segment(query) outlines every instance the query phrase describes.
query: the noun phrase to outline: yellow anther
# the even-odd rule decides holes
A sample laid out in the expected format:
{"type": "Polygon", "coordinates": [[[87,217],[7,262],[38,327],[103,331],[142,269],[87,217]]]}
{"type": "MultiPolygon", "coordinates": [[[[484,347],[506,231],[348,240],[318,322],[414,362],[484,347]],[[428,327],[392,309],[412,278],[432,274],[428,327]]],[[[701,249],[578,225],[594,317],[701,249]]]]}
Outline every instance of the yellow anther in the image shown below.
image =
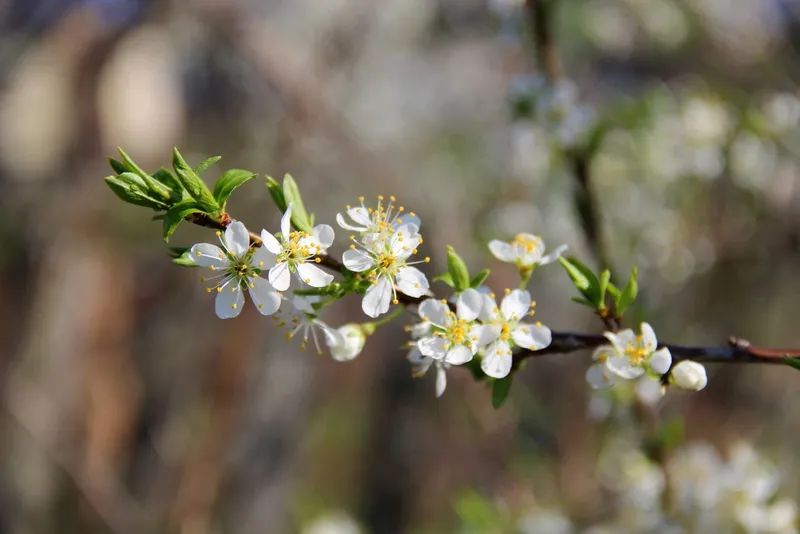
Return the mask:
{"type": "Polygon", "coordinates": [[[536,307],[537,304],[536,301],[532,301],[530,305],[531,309],[532,308],[536,307]]]}
{"type": "Polygon", "coordinates": [[[220,259],[224,259],[225,258],[224,253],[223,255],[222,253],[218,255],[219,260],[220,259]]]}
{"type": "Polygon", "coordinates": [[[215,271],[216,269],[216,267],[212,265],[208,268],[212,271],[215,271]]]}
{"type": "Polygon", "coordinates": [[[348,247],[353,250],[356,248],[354,244],[352,244],[348,247]]]}
{"type": "Polygon", "coordinates": [[[200,257],[202,255],[200,251],[197,251],[196,254],[197,257],[200,257]]]}
{"type": "Polygon", "coordinates": [[[209,293],[213,292],[212,291],[212,288],[206,288],[206,292],[209,293]]]}
{"type": "Polygon", "coordinates": [[[511,290],[509,288],[505,288],[504,292],[505,292],[506,295],[510,294],[511,290]]]}
{"type": "Polygon", "coordinates": [[[390,195],[390,197],[389,197],[391,202],[395,202],[396,200],[396,199],[394,195],[390,195]]]}
{"type": "Polygon", "coordinates": [[[539,321],[538,321],[534,324],[538,327],[542,327],[543,326],[541,322],[539,321]]]}
{"type": "Polygon", "coordinates": [[[417,288],[421,287],[420,286],[420,284],[419,283],[415,283],[414,287],[417,288]]]}
{"type": "Polygon", "coordinates": [[[447,304],[447,300],[445,299],[441,299],[440,301],[442,302],[440,303],[447,304]]]}
{"type": "Polygon", "coordinates": [[[201,277],[200,280],[201,283],[205,283],[207,279],[205,277],[201,277]]]}
{"type": "Polygon", "coordinates": [[[395,298],[396,299],[393,299],[392,303],[396,305],[399,304],[399,300],[395,298]]]}
{"type": "Polygon", "coordinates": [[[495,299],[496,297],[495,293],[491,292],[493,293],[489,293],[490,298],[495,299]]]}
{"type": "Polygon", "coordinates": [[[378,195],[377,198],[379,201],[383,201],[384,199],[383,195],[378,195]]]}
{"type": "Polygon", "coordinates": [[[310,284],[310,280],[311,279],[308,278],[304,279],[304,280],[306,284],[310,284]]]}
{"type": "Polygon", "coordinates": [[[426,257],[424,260],[425,263],[429,263],[430,261],[430,257],[426,257]]]}
{"type": "Polygon", "coordinates": [[[264,262],[263,261],[259,261],[257,265],[258,267],[262,267],[264,266],[264,262]]]}
{"type": "Polygon", "coordinates": [[[232,286],[230,290],[233,294],[237,289],[237,288],[238,287],[234,286],[233,287],[232,286]]]}
{"type": "Polygon", "coordinates": [[[219,293],[223,292],[222,291],[222,287],[217,287],[216,290],[219,293]]]}
{"type": "Polygon", "coordinates": [[[215,232],[217,237],[220,237],[222,234],[222,232],[218,230],[218,231],[215,232]]]}
{"type": "Polygon", "coordinates": [[[257,307],[259,309],[263,309],[263,304],[258,304],[257,307]]]}
{"type": "Polygon", "coordinates": [[[322,259],[318,257],[316,258],[315,259],[315,263],[321,263],[322,259]]]}
{"type": "Polygon", "coordinates": [[[412,254],[417,254],[418,250],[415,248],[416,249],[412,249],[412,254]]]}
{"type": "Polygon", "coordinates": [[[535,310],[532,310],[527,314],[532,317],[533,316],[535,315],[535,310]]]}
{"type": "Polygon", "coordinates": [[[255,286],[255,285],[252,281],[251,283],[250,281],[249,286],[251,289],[256,287],[255,286]]]}
{"type": "Polygon", "coordinates": [[[399,212],[402,212],[406,209],[402,206],[399,206],[398,209],[399,212]]]}
{"type": "Polygon", "coordinates": [[[410,216],[415,217],[415,213],[413,212],[409,212],[409,214],[410,216]]]}
{"type": "Polygon", "coordinates": [[[359,202],[363,202],[365,198],[364,196],[359,196],[358,198],[359,202]]]}
{"type": "Polygon", "coordinates": [[[231,308],[234,310],[236,310],[238,306],[237,305],[236,303],[235,303],[231,305],[231,308]]]}

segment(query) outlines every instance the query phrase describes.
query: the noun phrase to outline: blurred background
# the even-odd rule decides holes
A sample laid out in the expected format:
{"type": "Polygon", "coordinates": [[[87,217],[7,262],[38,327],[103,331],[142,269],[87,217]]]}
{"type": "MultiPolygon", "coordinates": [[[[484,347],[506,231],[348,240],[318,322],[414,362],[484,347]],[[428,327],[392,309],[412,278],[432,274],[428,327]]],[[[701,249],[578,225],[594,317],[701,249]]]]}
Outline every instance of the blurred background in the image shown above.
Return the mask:
{"type": "MultiPolygon", "coordinates": [[[[172,265],[149,211],[120,203],[102,181],[118,145],[148,170],[169,164],[171,147],[178,146],[191,164],[222,154],[218,168],[242,168],[277,177],[291,171],[318,221],[328,222],[359,195],[392,194],[421,216],[431,275],[446,269],[445,244],[455,245],[474,271],[490,265],[494,290],[517,284],[514,267],[493,262],[485,243],[526,231],[542,235],[551,248],[566,242],[572,253],[596,266],[596,248],[587,240],[576,205],[576,182],[564,150],[601,130],[589,164],[605,256],[620,279],[638,264],[642,290],[632,319],[647,318],[664,341],[721,346],[731,334],[768,346],[799,346],[800,244],[800,55],[800,0],[562,0],[553,27],[562,69],[578,89],[566,105],[582,112],[574,129],[558,129],[528,112],[539,85],[526,14],[515,0],[0,0],[0,444],[0,533],[404,533],[461,532],[483,505],[513,516],[538,507],[556,508],[582,526],[610,516],[614,507],[596,467],[615,399],[591,396],[584,380],[589,353],[532,359],[516,380],[509,403],[495,411],[487,387],[454,368],[445,397],[435,400],[432,376],[412,380],[400,324],[379,329],[357,360],[342,363],[301,351],[250,307],[236,320],[219,321],[194,271],[172,265]]],[[[655,408],[665,417],[686,416],[686,440],[709,440],[722,451],[734,439],[752,440],[784,472],[783,493],[798,496],[799,377],[786,366],[708,366],[710,386],[696,395],[673,392],[655,408]]],[[[559,266],[537,270],[530,287],[541,320],[555,330],[600,332],[602,324],[569,300],[575,291],[559,266]]],[[[228,210],[252,229],[276,228],[279,217],[261,181],[253,180],[234,194],[228,210]]],[[[338,303],[325,318],[334,326],[364,319],[358,298],[338,303]]],[[[187,246],[214,238],[210,231],[183,224],[169,244],[187,246]]]]}

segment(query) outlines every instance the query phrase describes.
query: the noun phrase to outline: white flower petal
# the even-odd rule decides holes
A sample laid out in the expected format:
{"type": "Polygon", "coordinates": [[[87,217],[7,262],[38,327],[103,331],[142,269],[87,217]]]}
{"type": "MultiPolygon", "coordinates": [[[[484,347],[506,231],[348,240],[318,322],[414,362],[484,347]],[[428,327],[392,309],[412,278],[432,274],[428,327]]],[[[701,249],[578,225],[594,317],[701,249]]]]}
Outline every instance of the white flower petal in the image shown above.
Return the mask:
{"type": "Polygon", "coordinates": [[[280,308],[281,302],[281,296],[272,286],[268,281],[260,277],[253,277],[248,280],[252,287],[248,287],[248,291],[255,306],[262,315],[272,315],[280,308]]]}
{"type": "Polygon", "coordinates": [[[334,240],[335,234],[333,228],[329,225],[325,224],[321,224],[314,227],[312,231],[312,235],[320,245],[323,250],[329,248],[332,244],[334,240]]]}
{"type": "Polygon", "coordinates": [[[656,373],[661,375],[667,372],[671,366],[672,360],[671,354],[668,348],[664,347],[654,352],[650,358],[648,363],[651,370],[656,373]]]}
{"type": "Polygon", "coordinates": [[[415,233],[418,233],[421,226],[421,221],[418,216],[407,213],[403,213],[395,220],[394,224],[395,228],[396,228],[402,225],[408,225],[409,227],[413,227],[415,233]]]}
{"type": "Polygon", "coordinates": [[[238,258],[244,257],[249,247],[249,234],[244,224],[239,221],[235,221],[228,225],[223,237],[225,244],[232,255],[238,258]]]}
{"type": "Polygon", "coordinates": [[[592,358],[594,361],[605,362],[609,358],[616,354],[614,347],[610,345],[603,345],[596,348],[593,353],[592,358]]]}
{"type": "Polygon", "coordinates": [[[512,338],[517,345],[530,350],[539,350],[549,346],[552,340],[552,334],[549,328],[543,325],[520,323],[512,332],[512,338]]]}
{"type": "Polygon", "coordinates": [[[222,319],[234,318],[240,314],[244,304],[244,296],[242,290],[235,281],[230,281],[219,291],[215,299],[215,311],[217,316],[222,319]]]}
{"type": "Polygon", "coordinates": [[[324,330],[326,337],[326,342],[330,349],[333,359],[337,361],[350,361],[360,354],[365,344],[366,337],[362,329],[358,326],[354,324],[347,324],[335,330],[328,328],[324,330]]]}
{"type": "Polygon", "coordinates": [[[275,289],[279,291],[284,291],[289,288],[291,279],[288,263],[285,261],[277,264],[269,270],[268,275],[269,284],[272,284],[275,289]]]}
{"type": "Polygon", "coordinates": [[[608,370],[621,377],[627,379],[631,379],[636,378],[644,374],[645,370],[641,367],[635,366],[631,363],[630,359],[624,356],[614,355],[616,356],[611,357],[606,360],[606,365],[608,370]]]}
{"type": "Polygon", "coordinates": [[[367,230],[367,228],[362,226],[356,226],[349,223],[347,221],[341,213],[337,213],[336,218],[337,224],[344,229],[352,231],[362,232],[367,230]]]}
{"type": "Polygon", "coordinates": [[[477,319],[481,311],[483,304],[483,296],[475,289],[470,288],[462,292],[457,301],[457,317],[464,320],[473,321],[477,319]]]}
{"type": "Polygon", "coordinates": [[[282,247],[280,243],[275,236],[266,230],[262,230],[261,235],[261,239],[263,244],[263,248],[267,250],[276,255],[282,253],[282,247]]]}
{"type": "Polygon", "coordinates": [[[268,270],[276,264],[276,255],[269,250],[265,246],[261,246],[254,251],[251,261],[251,266],[264,270],[268,270]]]}
{"type": "Polygon", "coordinates": [[[625,350],[628,346],[636,344],[636,336],[632,329],[625,329],[615,333],[609,332],[605,332],[604,335],[611,343],[617,352],[624,354],[625,350]]]}
{"type": "Polygon", "coordinates": [[[415,343],[407,355],[407,359],[414,367],[414,375],[417,377],[425,374],[434,361],[432,358],[422,355],[415,343]]]}
{"type": "Polygon", "coordinates": [[[314,309],[313,304],[319,302],[321,298],[315,295],[292,295],[290,301],[294,308],[299,312],[314,315],[316,314],[316,310],[314,309]]]}
{"type": "Polygon", "coordinates": [[[365,231],[372,223],[370,212],[366,208],[362,207],[355,207],[347,210],[348,216],[357,224],[363,226],[365,231]]]}
{"type": "Polygon", "coordinates": [[[312,287],[320,288],[325,287],[333,281],[334,276],[324,271],[315,264],[311,263],[299,263],[296,272],[299,279],[305,283],[312,287]]]}
{"type": "Polygon", "coordinates": [[[439,360],[443,359],[447,353],[446,347],[447,345],[447,341],[439,337],[432,337],[421,338],[417,343],[418,348],[423,355],[439,360]]]}
{"type": "Polygon", "coordinates": [[[468,362],[473,359],[473,354],[468,347],[461,345],[457,345],[448,351],[445,357],[445,362],[454,365],[460,365],[468,362]]]}
{"type": "Polygon", "coordinates": [[[392,237],[390,248],[391,253],[395,258],[405,259],[412,255],[414,250],[417,248],[420,242],[420,237],[410,225],[404,224],[397,228],[396,232],[392,237]]]}
{"type": "Polygon", "coordinates": [[[374,259],[369,255],[359,250],[353,249],[349,249],[343,253],[343,263],[348,270],[355,272],[362,272],[371,269],[375,264],[374,259]]]}
{"type": "Polygon", "coordinates": [[[561,245],[547,255],[543,256],[539,262],[540,266],[546,265],[555,261],[562,256],[562,254],[568,250],[568,245],[561,245]]]}
{"type": "Polygon", "coordinates": [[[589,367],[586,374],[586,380],[593,389],[604,389],[613,385],[613,382],[611,381],[606,373],[606,367],[605,363],[598,363],[589,367]]]}
{"type": "Polygon", "coordinates": [[[292,207],[293,203],[290,202],[285,213],[283,215],[281,219],[281,224],[280,224],[282,236],[283,241],[286,242],[289,238],[291,231],[291,223],[292,207]]]}
{"type": "Polygon", "coordinates": [[[528,312],[530,308],[531,300],[530,294],[526,291],[518,289],[515,289],[505,296],[501,304],[501,311],[504,317],[509,320],[518,320],[524,317],[528,312]]]}
{"type": "Polygon", "coordinates": [[[642,346],[650,352],[655,351],[657,347],[657,340],[656,335],[652,327],[648,323],[644,322],[641,325],[640,329],[642,337],[642,346]]]}
{"type": "Polygon", "coordinates": [[[427,293],[429,286],[426,276],[418,269],[412,266],[405,266],[399,270],[396,276],[396,282],[400,291],[405,294],[412,297],[420,297],[427,293]]]}
{"type": "Polygon", "coordinates": [[[446,389],[447,383],[446,372],[444,366],[437,364],[436,369],[436,377],[435,390],[437,398],[442,396],[446,389]]]}
{"type": "Polygon", "coordinates": [[[425,299],[418,307],[418,314],[422,319],[426,319],[432,324],[443,328],[447,323],[447,313],[449,309],[447,305],[439,300],[435,299],[425,299]]]}
{"type": "Polygon", "coordinates": [[[486,323],[496,320],[498,317],[498,308],[493,296],[491,296],[488,294],[482,294],[483,304],[479,316],[479,320],[486,323]]]}
{"type": "Polygon", "coordinates": [[[491,240],[488,246],[491,252],[498,260],[509,263],[513,263],[517,260],[517,255],[512,245],[506,242],[495,240],[491,240]]]}
{"type": "Polygon", "coordinates": [[[201,267],[213,267],[216,269],[225,269],[229,264],[229,258],[224,254],[223,250],[212,244],[202,243],[192,246],[190,253],[191,258],[194,263],[201,267]]]}
{"type": "Polygon", "coordinates": [[[507,342],[501,340],[491,344],[486,349],[485,354],[481,362],[481,367],[485,374],[494,378],[503,378],[509,374],[513,363],[511,351],[507,342]]]}
{"type": "Polygon", "coordinates": [[[471,345],[473,354],[477,352],[477,350],[496,340],[499,335],[499,329],[495,330],[488,325],[474,325],[470,328],[469,336],[472,341],[471,345]]]}
{"type": "Polygon", "coordinates": [[[368,289],[362,302],[362,309],[366,315],[375,318],[387,312],[390,306],[392,295],[392,285],[388,278],[382,276],[376,285],[373,285],[368,289]]]}

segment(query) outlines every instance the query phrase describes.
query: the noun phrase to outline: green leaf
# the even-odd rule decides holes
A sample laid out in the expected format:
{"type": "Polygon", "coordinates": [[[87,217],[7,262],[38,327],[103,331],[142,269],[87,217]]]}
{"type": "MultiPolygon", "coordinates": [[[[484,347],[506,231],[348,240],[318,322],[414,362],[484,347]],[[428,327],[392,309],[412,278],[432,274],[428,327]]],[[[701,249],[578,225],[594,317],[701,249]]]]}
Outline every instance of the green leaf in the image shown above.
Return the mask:
{"type": "Polygon", "coordinates": [[[266,187],[276,206],[282,213],[286,211],[287,207],[287,203],[280,183],[270,176],[266,176],[266,187]]]}
{"type": "Polygon", "coordinates": [[[435,282],[440,281],[446,284],[452,288],[456,287],[455,286],[453,279],[450,273],[446,272],[436,276],[431,280],[435,282]]]}
{"type": "Polygon", "coordinates": [[[599,301],[600,305],[604,308],[606,307],[606,295],[607,291],[610,281],[611,275],[610,270],[606,269],[601,274],[599,282],[599,301]]]}
{"type": "Polygon", "coordinates": [[[620,294],[615,303],[615,311],[620,316],[633,304],[638,294],[638,284],[637,280],[638,270],[636,266],[634,266],[631,272],[631,274],[625,287],[620,294]]]}
{"type": "Polygon", "coordinates": [[[194,173],[198,175],[202,174],[206,170],[211,166],[218,162],[221,158],[221,156],[215,156],[207,159],[202,162],[193,169],[194,173]]]}
{"type": "Polygon", "coordinates": [[[131,170],[123,163],[113,158],[109,157],[108,160],[111,167],[115,173],[120,174],[131,170]]]}
{"type": "Polygon", "coordinates": [[[144,171],[119,147],[118,150],[123,159],[124,163],[130,171],[142,178],[145,182],[152,196],[161,198],[168,201],[171,197],[171,190],[144,171]]]}
{"type": "Polygon", "coordinates": [[[794,368],[795,369],[800,370],[800,358],[792,357],[784,357],[782,361],[787,365],[794,368]]]}
{"type": "Polygon", "coordinates": [[[214,213],[219,211],[220,209],[211,192],[206,185],[192,169],[188,165],[176,147],[173,150],[173,167],[178,179],[189,194],[197,203],[204,212],[209,213],[214,213]]]}
{"type": "Polygon", "coordinates": [[[594,309],[594,304],[582,297],[571,297],[571,300],[579,304],[587,306],[594,309]]]}
{"type": "Polygon", "coordinates": [[[620,291],[613,283],[609,282],[607,289],[607,292],[611,295],[615,302],[617,301],[621,292],[620,291]]]}
{"type": "Polygon", "coordinates": [[[177,202],[185,198],[190,198],[188,194],[174,175],[169,170],[162,167],[153,173],[152,177],[172,190],[171,199],[173,202],[177,202]]]}
{"type": "Polygon", "coordinates": [[[203,213],[204,211],[198,203],[191,199],[186,199],[176,204],[169,209],[164,217],[163,226],[163,234],[164,240],[168,242],[169,238],[187,215],[194,213],[203,213]]]}
{"type": "Polygon", "coordinates": [[[470,287],[476,289],[485,282],[488,277],[491,271],[487,268],[482,270],[474,276],[470,282],[470,287]]]}
{"type": "Polygon", "coordinates": [[[463,260],[455,251],[453,247],[448,245],[447,248],[447,260],[449,272],[451,276],[455,290],[459,293],[470,287],[470,278],[468,270],[463,260]]]}
{"type": "Polygon", "coordinates": [[[255,174],[245,170],[236,169],[232,169],[227,171],[219,178],[215,184],[213,194],[217,202],[224,211],[227,200],[235,189],[256,176],[255,174]]]}
{"type": "Polygon", "coordinates": [[[309,218],[303,203],[301,195],[296,183],[290,174],[286,174],[283,181],[283,192],[285,200],[287,204],[292,203],[292,215],[291,219],[294,226],[299,230],[310,233],[312,229],[309,218]]]}
{"type": "Polygon", "coordinates": [[[581,293],[596,309],[600,309],[600,283],[595,274],[585,265],[576,259],[571,257],[569,258],[559,257],[558,260],[567,272],[576,287],[581,293]]]}
{"type": "Polygon", "coordinates": [[[508,397],[513,379],[513,375],[510,374],[504,378],[494,380],[492,387],[492,404],[495,409],[499,408],[504,404],[508,397]]]}
{"type": "Polygon", "coordinates": [[[107,176],[104,180],[115,195],[126,203],[151,208],[155,210],[165,210],[169,207],[161,199],[153,197],[147,192],[142,190],[137,186],[132,185],[129,181],[119,176],[107,176]]]}

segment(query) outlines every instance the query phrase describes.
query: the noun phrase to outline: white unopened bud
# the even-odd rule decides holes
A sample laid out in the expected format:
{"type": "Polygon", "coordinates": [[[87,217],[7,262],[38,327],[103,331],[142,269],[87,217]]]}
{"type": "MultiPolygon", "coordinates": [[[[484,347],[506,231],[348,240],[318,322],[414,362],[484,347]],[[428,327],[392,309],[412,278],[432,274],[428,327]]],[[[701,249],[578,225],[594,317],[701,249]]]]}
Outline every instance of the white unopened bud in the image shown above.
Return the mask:
{"type": "Polygon", "coordinates": [[[671,382],[678,387],[684,389],[698,391],[704,388],[707,383],[707,377],[705,369],[702,364],[692,361],[686,360],[679,363],[671,370],[671,382]]]}
{"type": "Polygon", "coordinates": [[[326,332],[326,342],[333,358],[338,361],[349,361],[357,357],[364,347],[366,340],[366,334],[360,325],[353,323],[349,323],[337,329],[326,332]]]}

